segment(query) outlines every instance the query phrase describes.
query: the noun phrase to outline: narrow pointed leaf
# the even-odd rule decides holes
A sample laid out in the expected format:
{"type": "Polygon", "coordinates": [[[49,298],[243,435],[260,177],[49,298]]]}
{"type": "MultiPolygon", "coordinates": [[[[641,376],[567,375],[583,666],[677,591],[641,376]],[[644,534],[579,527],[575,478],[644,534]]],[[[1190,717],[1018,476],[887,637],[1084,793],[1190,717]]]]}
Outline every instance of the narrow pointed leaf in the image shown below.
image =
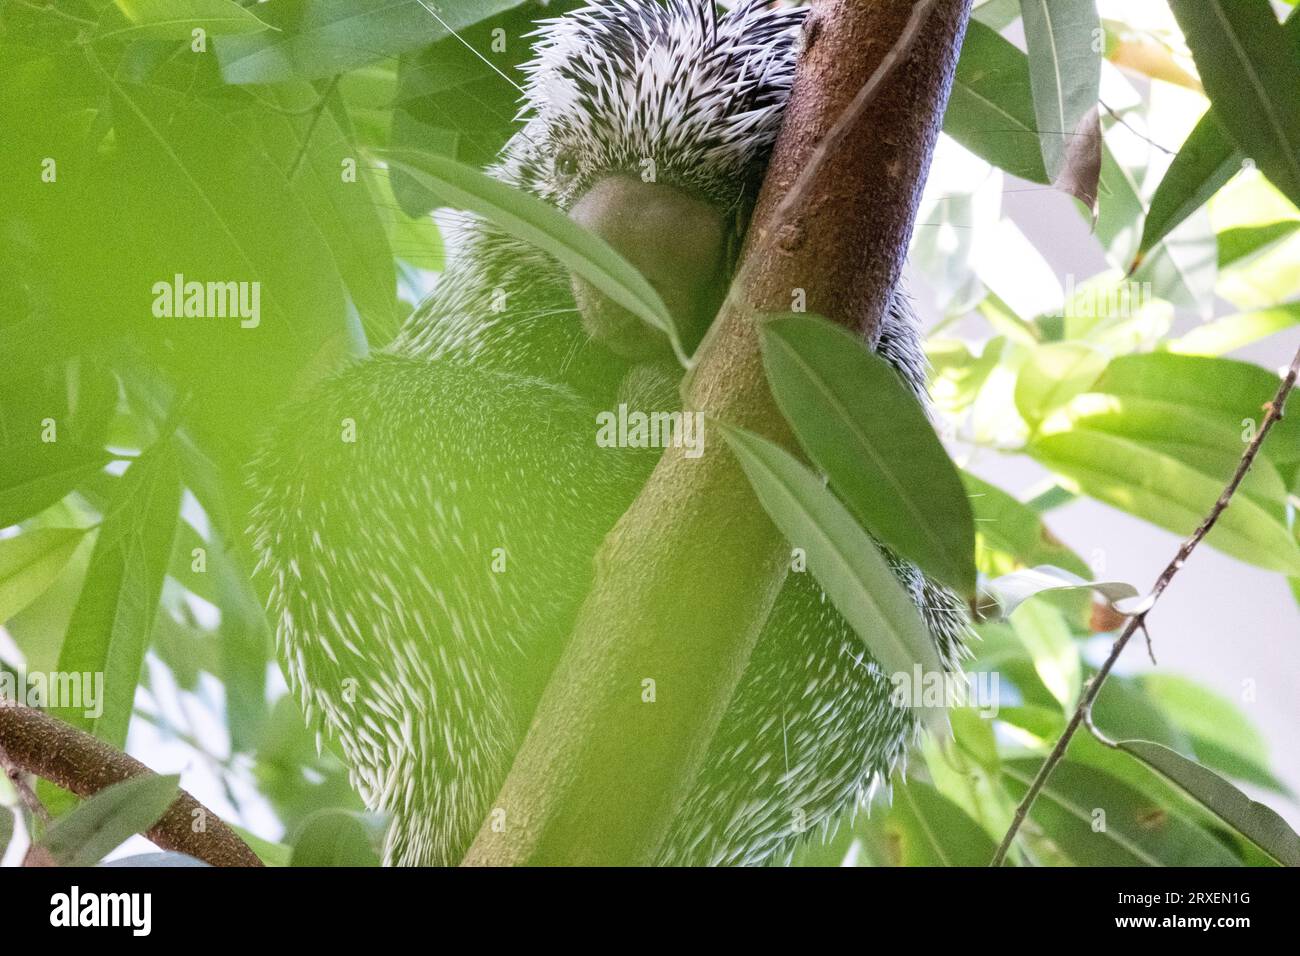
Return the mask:
{"type": "Polygon", "coordinates": [[[131,778],[104,789],[55,821],[41,843],[61,866],[92,866],[131,836],[149,829],[159,820],[176,798],[179,776],[158,776],[150,774],[131,778]]]}
{"type": "Polygon", "coordinates": [[[1142,238],[1130,271],[1138,266],[1151,249],[1223,187],[1242,167],[1244,156],[1220,124],[1212,110],[1204,116],[1186,140],[1157,188],[1144,223],[1142,238]]]}
{"type": "Polygon", "coordinates": [[[1190,746],[1198,761],[1208,768],[1236,779],[1272,790],[1290,799],[1295,799],[1292,791],[1271,772],[1268,743],[1262,734],[1231,700],[1183,677],[1154,673],[1143,677],[1141,687],[1174,725],[1186,732],[1190,746]]]}
{"type": "Polygon", "coordinates": [[[1030,505],[968,472],[963,472],[962,476],[975,517],[977,532],[985,547],[1007,554],[1025,566],[1051,565],[1063,568],[1083,577],[1091,574],[1088,565],[1074,552],[1056,538],[1044,523],[1041,514],[1030,505]]]}
{"type": "Polygon", "coordinates": [[[944,132],[988,162],[1016,176],[1034,182],[1048,184],[1050,180],[1044,167],[1031,91],[1028,61],[1024,53],[986,24],[973,20],[968,26],[956,72],[948,108],[944,117],[944,132]]]}
{"type": "Polygon", "coordinates": [[[8,620],[46,591],[58,577],[85,535],[85,530],[72,528],[40,528],[27,531],[15,537],[0,540],[0,624],[8,620]]]}
{"type": "MultiPolygon", "coordinates": [[[[1030,817],[1072,865],[1127,866],[1239,866],[1242,862],[1211,834],[1192,823],[1163,802],[1137,790],[1112,775],[1067,759],[1056,767],[1031,809],[1030,817]]],[[[1014,799],[1022,798],[1042,762],[1034,757],[1004,761],[1004,783],[1014,799]]]]}
{"type": "Polygon", "coordinates": [[[996,847],[990,837],[966,812],[931,786],[920,781],[912,780],[895,788],[892,805],[882,824],[890,862],[899,866],[958,866],[969,867],[986,866],[996,847]]]}
{"type": "Polygon", "coordinates": [[[1001,617],[1010,617],[1023,602],[1036,595],[1046,592],[1085,590],[1098,592],[1113,606],[1117,602],[1138,596],[1138,590],[1128,583],[1115,581],[1095,582],[1086,580],[1061,568],[1044,565],[1003,575],[987,583],[984,589],[1001,610],[1001,617]]]}
{"type": "Polygon", "coordinates": [[[1122,740],[1117,745],[1162,775],[1282,865],[1300,867],[1300,838],[1279,815],[1268,807],[1250,799],[1238,789],[1215,773],[1163,745],[1143,740],[1122,740]]]}
{"type": "Polygon", "coordinates": [[[919,663],[925,674],[939,674],[944,670],[935,646],[917,610],[879,550],[820,479],[779,446],[752,433],[722,425],[726,437],[765,510],[793,547],[804,548],[810,569],[829,598],[861,638],[887,674],[910,674],[919,663]]]}
{"type": "Polygon", "coordinates": [[[887,546],[937,579],[967,595],[974,591],[974,531],[970,507],[958,474],[914,395],[904,386],[896,371],[850,334],[824,320],[806,315],[769,319],[762,324],[764,364],[776,399],[804,449],[861,522],[887,546]]]}
{"type": "MultiPolygon", "coordinates": [[[[1182,536],[1192,533],[1217,499],[1228,478],[1213,479],[1176,457],[1136,441],[1115,434],[1083,428],[1076,424],[1072,430],[1038,438],[1028,448],[1031,455],[1082,492],[1182,536]]],[[[1300,575],[1300,550],[1277,515],[1270,513],[1246,495],[1239,495],[1221,516],[1208,537],[1208,543],[1237,558],[1264,568],[1300,575]]]]}
{"type": "Polygon", "coordinates": [[[1040,603],[1032,603],[1021,607],[1011,622],[1014,632],[1029,652],[1037,676],[1066,714],[1071,713],[1077,704],[1082,684],[1082,661],[1079,651],[1063,615],[1056,608],[1040,603]]]}
{"type": "MultiPolygon", "coordinates": [[[[1190,215],[1202,206],[1240,170],[1246,157],[1220,120],[1217,110],[1211,108],[1201,119],[1186,140],[1158,186],[1144,224],[1144,230],[1133,268],[1137,266],[1150,250],[1190,215]]],[[[1300,56],[1300,13],[1293,12],[1283,29],[1293,54],[1300,56]]]]}
{"type": "Polygon", "coordinates": [[[1292,303],[1274,308],[1231,315],[1193,328],[1183,336],[1168,343],[1169,351],[1180,354],[1216,357],[1234,351],[1259,340],[1300,324],[1300,303],[1292,303]]]}
{"type": "MultiPolygon", "coordinates": [[[[1265,405],[1272,400],[1280,383],[1277,374],[1251,363],[1227,359],[1154,352],[1121,356],[1113,360],[1093,388],[1095,392],[1115,396],[1123,402],[1133,398],[1154,400],[1201,415],[1219,425],[1240,429],[1244,420],[1251,419],[1257,424],[1262,420],[1265,405]]],[[[1278,464],[1300,462],[1300,398],[1293,392],[1288,400],[1284,416],[1277,422],[1262,449],[1263,454],[1278,464]]],[[[1244,439],[1234,449],[1238,454],[1244,450],[1244,439]]]]}
{"type": "Polygon", "coordinates": [[[269,25],[258,17],[253,11],[230,0],[115,0],[117,6],[131,23],[125,27],[110,27],[99,34],[99,38],[117,35],[136,37],[155,37],[165,39],[190,39],[194,30],[199,29],[212,36],[257,33],[268,29],[269,25]]]}
{"type": "Polygon", "coordinates": [[[1095,209],[1102,158],[1102,143],[1098,111],[1101,53],[1099,46],[1100,22],[1093,0],[1020,0],[1028,52],[1032,95],[1045,168],[1053,183],[1095,209]]]}
{"type": "Polygon", "coordinates": [[[42,443],[33,439],[0,446],[0,461],[4,461],[4,471],[0,478],[0,528],[7,527],[35,514],[58,501],[85,479],[99,471],[109,461],[109,456],[100,448],[78,445],[69,441],[42,443]]]}
{"type": "Polygon", "coordinates": [[[295,0],[270,0],[257,6],[263,17],[283,31],[217,38],[216,52],[224,81],[235,84],[270,83],[328,77],[434,42],[502,11],[521,5],[523,0],[392,0],[314,0],[310,4],[295,0]]]}
{"type": "Polygon", "coordinates": [[[1278,21],[1268,0],[1170,0],[1170,5],[1187,40],[1217,118],[1238,146],[1292,202],[1300,206],[1300,57],[1295,56],[1296,42],[1278,21]]]}
{"type": "Polygon", "coordinates": [[[659,295],[642,275],[603,240],[581,227],[556,207],[449,158],[408,150],[392,150],[382,153],[391,165],[416,181],[423,188],[439,196],[445,205],[478,213],[508,233],[547,252],[588,281],[622,307],[667,335],[681,361],[687,363],[676,328],[659,295]]]}
{"type": "Polygon", "coordinates": [[[1106,368],[1107,357],[1102,351],[1085,343],[1059,342],[1041,346],[1035,349],[1018,374],[1014,396],[1017,408],[1028,423],[1035,426],[1053,410],[1063,405],[1079,393],[1088,390],[1106,368]]]}
{"type": "Polygon", "coordinates": [[[98,535],[86,578],[67,631],[76,638],[64,642],[57,670],[72,674],[103,674],[103,698],[90,707],[88,701],[70,702],[53,710],[63,720],[117,747],[123,746],[147,648],[178,523],[181,488],[175,456],[170,446],[153,450],[134,462],[120,481],[98,535]]]}

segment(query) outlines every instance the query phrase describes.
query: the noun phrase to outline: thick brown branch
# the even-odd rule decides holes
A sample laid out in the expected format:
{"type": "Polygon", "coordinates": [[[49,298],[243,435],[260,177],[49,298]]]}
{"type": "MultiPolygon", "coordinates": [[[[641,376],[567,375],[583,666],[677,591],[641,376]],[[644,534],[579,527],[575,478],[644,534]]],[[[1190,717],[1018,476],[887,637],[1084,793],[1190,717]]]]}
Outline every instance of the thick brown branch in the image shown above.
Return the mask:
{"type": "MultiPolygon", "coordinates": [[[[0,744],[15,767],[45,779],[83,798],[129,778],[153,773],[147,766],[101,741],[42,712],[7,701],[0,701],[0,744]]],[[[161,849],[182,852],[215,866],[262,866],[260,859],[219,817],[182,790],[175,802],[145,836],[161,849]]]]}
{"type": "MultiPolygon", "coordinates": [[[[697,460],[668,449],[645,489],[606,540],[597,557],[596,581],[497,802],[494,813],[467,855],[467,865],[651,863],[695,777],[785,575],[788,547],[763,512],[720,438],[713,438],[697,460]]],[[[812,5],[803,57],[739,270],[742,278],[707,339],[688,389],[686,407],[793,444],[767,389],[754,316],[790,310],[797,290],[803,290],[808,308],[874,337],[900,274],[969,12],[969,0],[938,0],[923,26],[908,36],[914,5],[891,0],[822,0],[812,5]],[[817,150],[892,52],[908,46],[912,52],[881,82],[860,122],[837,131],[823,162],[814,162],[817,150]],[[809,165],[814,169],[791,209],[780,210],[784,199],[809,165]]]]}
{"type": "Polygon", "coordinates": [[[1098,672],[1092,679],[1062,735],[1039,770],[1015,812],[1011,823],[990,865],[1001,866],[1027,814],[1053,771],[1062,759],[1080,724],[1091,720],[1091,708],[1119,657],[1134,635],[1140,630],[1146,634],[1146,617],[1193,551],[1209,533],[1228,506],[1255,460],[1270,430],[1281,417],[1287,400],[1300,374],[1300,351],[1297,351],[1254,439],[1247,447],[1232,477],[1210,511],[1190,537],[1183,542],[1175,556],[1163,570],[1139,611],[1131,617],[1098,672]]]}

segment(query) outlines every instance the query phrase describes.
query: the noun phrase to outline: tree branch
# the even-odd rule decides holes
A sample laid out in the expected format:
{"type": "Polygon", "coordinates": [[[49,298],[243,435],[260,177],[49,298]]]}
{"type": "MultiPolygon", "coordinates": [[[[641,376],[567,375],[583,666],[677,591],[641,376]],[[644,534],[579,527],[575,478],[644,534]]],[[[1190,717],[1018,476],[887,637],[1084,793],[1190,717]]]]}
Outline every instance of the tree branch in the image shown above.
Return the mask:
{"type": "Polygon", "coordinates": [[[40,801],[35,792],[26,779],[26,773],[12,760],[4,746],[0,742],[0,767],[33,817],[44,822],[49,822],[51,818],[48,810],[40,801]]]}
{"type": "Polygon", "coordinates": [[[1208,534],[1227,507],[1255,460],[1271,428],[1282,416],[1287,399],[1300,374],[1300,351],[1297,351],[1254,439],[1246,448],[1234,474],[1210,511],[1190,537],[1183,542],[1175,556],[1164,569],[1138,612],[1132,616],[1096,675],[1092,678],[1085,693],[1060,738],[1039,770],[1014,814],[1013,819],[990,864],[995,867],[1002,865],[1013,841],[1035,800],[1055,768],[1063,758],[1070,742],[1081,723],[1087,721],[1091,727],[1091,708],[1120,655],[1138,630],[1146,634],[1146,617],[1193,551],[1208,534]]]}
{"type": "MultiPolygon", "coordinates": [[[[42,712],[8,701],[0,701],[0,745],[12,766],[48,780],[84,798],[132,777],[153,773],[148,767],[105,743],[42,712]]],[[[184,853],[216,866],[262,866],[260,859],[217,815],[182,790],[174,803],[145,836],[162,849],[184,853]],[[203,829],[196,831],[195,822],[202,821],[203,829]]]]}
{"type": "MultiPolygon", "coordinates": [[[[496,804],[497,813],[481,831],[464,861],[468,864],[651,864],[695,778],[789,567],[787,545],[765,514],[723,442],[714,440],[696,460],[669,448],[641,494],[607,538],[596,556],[596,580],[496,804]]],[[[706,341],[687,390],[686,407],[767,435],[793,449],[792,438],[766,386],[754,316],[789,311],[796,288],[805,292],[809,309],[862,331],[874,341],[903,264],[969,13],[970,0],[938,0],[923,27],[907,32],[914,6],[891,0],[822,0],[813,4],[795,87],[753,219],[735,288],[706,341]],[[870,114],[830,135],[875,74],[910,38],[912,54],[875,89],[870,114]],[[813,168],[787,215],[782,201],[809,167],[813,168]],[[830,141],[824,162],[814,161],[821,141],[830,141]]]]}

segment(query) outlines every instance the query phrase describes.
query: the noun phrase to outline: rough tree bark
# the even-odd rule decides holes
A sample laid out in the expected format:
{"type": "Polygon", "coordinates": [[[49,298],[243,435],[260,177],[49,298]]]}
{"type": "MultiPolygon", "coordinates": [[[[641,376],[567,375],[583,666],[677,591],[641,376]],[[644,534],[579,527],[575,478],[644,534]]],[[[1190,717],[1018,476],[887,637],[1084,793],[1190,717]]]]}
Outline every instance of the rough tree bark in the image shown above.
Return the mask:
{"type": "MultiPolygon", "coordinates": [[[[787,571],[789,552],[715,430],[703,456],[692,460],[670,448],[639,497],[610,534],[597,555],[595,583],[495,806],[505,814],[491,814],[465,859],[467,865],[556,864],[618,865],[651,863],[700,765],[787,571]]],[[[828,153],[794,203],[782,203],[822,141],[903,35],[914,5],[893,0],[821,0],[813,4],[795,89],[753,221],[736,284],[690,382],[685,406],[792,446],[792,439],[766,387],[754,317],[790,309],[795,288],[805,290],[808,310],[859,329],[872,341],[899,277],[969,14],[970,0],[937,0],[898,69],[879,87],[864,118],[828,153]]]]}
{"type": "MultiPolygon", "coordinates": [[[[83,798],[129,778],[152,773],[145,765],[88,734],[35,709],[0,701],[0,739],[15,767],[53,782],[83,798]]],[[[261,860],[219,817],[183,790],[171,806],[145,836],[162,849],[184,853],[215,866],[262,866],[261,860]],[[195,831],[196,819],[203,820],[203,829],[195,831]]]]}

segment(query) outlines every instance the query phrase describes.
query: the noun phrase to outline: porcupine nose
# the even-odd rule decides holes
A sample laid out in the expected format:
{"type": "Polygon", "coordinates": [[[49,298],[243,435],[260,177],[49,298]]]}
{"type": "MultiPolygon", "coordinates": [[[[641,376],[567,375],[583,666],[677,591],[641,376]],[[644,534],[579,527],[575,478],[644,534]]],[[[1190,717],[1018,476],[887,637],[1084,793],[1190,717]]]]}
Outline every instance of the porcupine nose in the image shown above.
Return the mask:
{"type": "MultiPolygon", "coordinates": [[[[672,185],[644,182],[637,177],[618,175],[600,180],[572,206],[570,217],[606,241],[644,275],[660,295],[677,324],[687,351],[693,349],[716,313],[726,289],[725,260],[726,231],[723,217],[714,206],[672,185]]],[[[653,357],[669,350],[667,338],[575,276],[572,287],[586,332],[617,354],[635,360],[653,357]]]]}

